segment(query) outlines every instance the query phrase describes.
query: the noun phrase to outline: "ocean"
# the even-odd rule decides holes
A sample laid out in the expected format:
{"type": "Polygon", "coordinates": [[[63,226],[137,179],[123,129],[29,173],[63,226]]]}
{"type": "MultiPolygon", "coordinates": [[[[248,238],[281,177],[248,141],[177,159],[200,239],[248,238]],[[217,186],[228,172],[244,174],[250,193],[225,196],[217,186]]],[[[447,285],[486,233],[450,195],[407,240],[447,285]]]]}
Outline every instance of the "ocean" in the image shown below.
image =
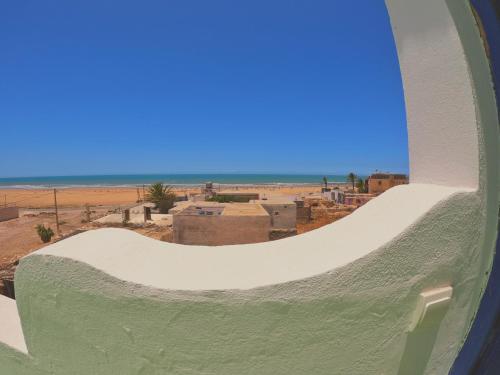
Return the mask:
{"type": "MultiPolygon", "coordinates": [[[[49,176],[0,178],[0,189],[30,189],[84,187],[132,187],[150,184],[157,182],[161,182],[175,186],[198,186],[210,181],[216,184],[237,186],[240,185],[288,185],[313,184],[317,185],[322,184],[323,175],[283,174],[210,174],[150,174],[118,175],[93,175],[71,176],[49,176]]],[[[346,182],[346,175],[327,175],[328,181],[332,183],[342,183],[346,182]]]]}

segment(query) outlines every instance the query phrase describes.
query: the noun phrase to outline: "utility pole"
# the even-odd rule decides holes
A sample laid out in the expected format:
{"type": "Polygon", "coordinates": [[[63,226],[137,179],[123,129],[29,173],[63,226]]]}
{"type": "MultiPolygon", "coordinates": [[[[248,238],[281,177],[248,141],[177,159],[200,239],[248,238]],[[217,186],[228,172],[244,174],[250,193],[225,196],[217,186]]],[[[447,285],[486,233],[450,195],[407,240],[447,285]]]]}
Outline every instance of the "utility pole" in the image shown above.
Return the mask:
{"type": "Polygon", "coordinates": [[[55,188],[53,189],[54,195],[54,204],[55,208],[56,224],[56,228],[58,236],[60,236],[60,230],[58,216],[58,210],[57,199],[56,190],[55,188]]]}
{"type": "Polygon", "coordinates": [[[89,204],[87,204],[89,203],[85,204],[85,212],[86,222],[89,223],[90,223],[91,219],[91,212],[89,204]]]}
{"type": "Polygon", "coordinates": [[[143,195],[143,202],[145,202],[145,186],[143,183],[142,187],[143,195]]]}

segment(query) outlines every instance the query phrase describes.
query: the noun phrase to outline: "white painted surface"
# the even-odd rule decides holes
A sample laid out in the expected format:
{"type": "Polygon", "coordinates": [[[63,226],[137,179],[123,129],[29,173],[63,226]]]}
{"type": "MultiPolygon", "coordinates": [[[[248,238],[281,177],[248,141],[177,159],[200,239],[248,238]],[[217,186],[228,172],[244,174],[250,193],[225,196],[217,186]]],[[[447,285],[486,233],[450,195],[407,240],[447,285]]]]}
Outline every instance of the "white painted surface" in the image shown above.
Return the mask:
{"type": "Polygon", "coordinates": [[[26,346],[19,316],[15,300],[6,297],[0,294],[0,343],[3,343],[23,353],[28,353],[26,346]]]}
{"type": "Polygon", "coordinates": [[[409,142],[410,181],[414,183],[430,183],[451,186],[477,188],[479,175],[478,122],[476,115],[474,94],[467,64],[459,36],[444,0],[386,0],[390,15],[396,41],[403,82],[406,107],[409,142]]]}
{"type": "Polygon", "coordinates": [[[453,288],[450,286],[428,290],[424,292],[420,293],[412,324],[410,327],[410,331],[413,331],[426,317],[426,315],[436,309],[440,309],[449,305],[453,294],[453,288]]]}
{"type": "Polygon", "coordinates": [[[215,247],[189,246],[160,242],[129,231],[114,229],[105,229],[84,233],[46,247],[34,253],[40,255],[52,255],[69,258],[83,262],[123,280],[165,289],[193,290],[228,289],[247,289],[309,277],[343,266],[379,248],[406,230],[434,206],[453,195],[464,191],[442,186],[413,184],[398,186],[388,191],[342,220],[303,235],[266,243],[215,247]]]}

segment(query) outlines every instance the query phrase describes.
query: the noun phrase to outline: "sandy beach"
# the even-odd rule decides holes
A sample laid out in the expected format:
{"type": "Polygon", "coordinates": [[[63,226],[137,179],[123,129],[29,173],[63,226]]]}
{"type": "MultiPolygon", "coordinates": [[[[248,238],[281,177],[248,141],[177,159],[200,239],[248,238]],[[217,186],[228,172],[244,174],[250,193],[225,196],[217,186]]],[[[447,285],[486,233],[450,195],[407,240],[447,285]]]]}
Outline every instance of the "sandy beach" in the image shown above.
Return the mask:
{"type": "MultiPolygon", "coordinates": [[[[86,187],[84,188],[65,188],[57,189],[57,201],[59,207],[81,207],[87,204],[91,206],[103,206],[126,205],[135,203],[143,197],[143,192],[142,188],[126,187],[86,187]]],[[[54,206],[54,198],[52,189],[0,189],[0,206],[7,202],[7,205],[16,205],[21,208],[49,208],[54,206]]],[[[236,190],[243,192],[257,192],[263,195],[298,195],[319,192],[321,187],[319,185],[269,185],[225,186],[219,191],[236,190]]],[[[179,195],[200,192],[200,187],[195,187],[190,188],[182,187],[174,187],[173,190],[179,195]]],[[[147,186],[145,190],[147,195],[147,186]]]]}

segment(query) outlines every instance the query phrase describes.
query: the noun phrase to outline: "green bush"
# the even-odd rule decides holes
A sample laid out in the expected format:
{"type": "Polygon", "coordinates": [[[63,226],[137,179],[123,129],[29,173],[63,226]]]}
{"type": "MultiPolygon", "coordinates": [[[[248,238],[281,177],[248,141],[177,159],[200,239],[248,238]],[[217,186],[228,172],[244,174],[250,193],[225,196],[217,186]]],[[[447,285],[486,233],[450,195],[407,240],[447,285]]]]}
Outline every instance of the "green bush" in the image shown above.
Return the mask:
{"type": "Polygon", "coordinates": [[[146,200],[155,204],[161,214],[166,214],[174,205],[176,199],[176,195],[171,189],[171,187],[162,183],[155,183],[149,187],[148,192],[146,196],[146,200]]]}
{"type": "Polygon", "coordinates": [[[170,198],[160,201],[157,205],[158,210],[159,208],[159,213],[162,214],[168,214],[168,211],[172,208],[174,207],[175,198],[170,198]]]}
{"type": "Polygon", "coordinates": [[[40,224],[38,225],[37,225],[36,229],[39,236],[44,243],[47,243],[51,241],[51,239],[54,235],[54,234],[53,230],[49,227],[46,228],[44,225],[40,224]]]}
{"type": "Polygon", "coordinates": [[[221,195],[221,196],[216,195],[206,200],[211,202],[226,203],[236,202],[239,203],[248,203],[250,199],[248,197],[242,196],[221,195]]]}

